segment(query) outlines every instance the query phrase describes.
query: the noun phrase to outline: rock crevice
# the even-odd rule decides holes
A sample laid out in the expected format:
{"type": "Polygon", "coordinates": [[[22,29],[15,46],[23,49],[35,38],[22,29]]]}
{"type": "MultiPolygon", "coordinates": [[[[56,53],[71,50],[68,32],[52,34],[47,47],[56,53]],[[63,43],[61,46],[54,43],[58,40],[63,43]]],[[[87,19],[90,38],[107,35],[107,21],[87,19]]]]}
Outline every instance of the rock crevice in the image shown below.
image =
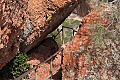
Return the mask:
{"type": "Polygon", "coordinates": [[[58,27],[64,20],[73,10],[79,4],[81,0],[79,0],[79,2],[76,0],[1,0],[0,3],[0,66],[1,64],[0,69],[14,57],[19,50],[25,53],[34,47],[40,42],[45,39],[46,36],[58,27]]]}

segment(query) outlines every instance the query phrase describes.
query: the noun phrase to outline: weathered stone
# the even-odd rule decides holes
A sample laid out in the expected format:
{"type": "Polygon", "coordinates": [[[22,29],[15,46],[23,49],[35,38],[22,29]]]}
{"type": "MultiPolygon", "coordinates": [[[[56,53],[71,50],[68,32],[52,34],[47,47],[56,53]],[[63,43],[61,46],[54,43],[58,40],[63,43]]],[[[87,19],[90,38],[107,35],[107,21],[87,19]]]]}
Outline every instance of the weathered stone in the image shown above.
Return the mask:
{"type": "Polygon", "coordinates": [[[26,21],[26,16],[27,18],[26,14],[27,4],[28,6],[27,0],[23,1],[24,0],[1,0],[0,3],[0,69],[14,57],[18,51],[20,42],[19,43],[19,39],[24,30],[24,25],[26,24],[24,24],[26,21]]]}
{"type": "Polygon", "coordinates": [[[20,50],[24,52],[27,52],[28,51],[44,39],[47,35],[48,34],[52,32],[54,30],[64,21],[66,17],[70,15],[70,14],[77,6],[80,2],[81,0],[78,1],[74,0],[50,0],[52,1],[44,0],[40,0],[42,1],[36,0],[30,0],[28,3],[28,12],[27,10],[29,17],[29,19],[27,23],[27,27],[25,31],[24,32],[24,33],[21,44],[20,50]]]}
{"type": "MultiPolygon", "coordinates": [[[[59,48],[57,43],[54,39],[50,38],[46,38],[46,39],[42,41],[39,45],[40,46],[38,46],[31,52],[32,53],[28,55],[30,58],[30,60],[26,62],[29,63],[31,64],[31,68],[33,68],[34,65],[38,65],[39,64],[47,59],[56,52],[58,51],[58,47],[59,48]]],[[[41,80],[47,77],[50,73],[50,60],[46,62],[38,68],[36,69],[38,70],[37,75],[38,77],[37,78],[41,80]]],[[[57,55],[52,58],[53,64],[52,62],[53,67],[52,65],[52,70],[56,70],[54,69],[56,68],[60,65],[62,61],[61,62],[61,57],[59,53],[57,55]]],[[[34,78],[34,72],[30,72],[30,76],[29,77],[30,79],[34,78]]]]}
{"type": "MultiPolygon", "coordinates": [[[[91,12],[86,16],[85,17],[82,22],[82,26],[79,29],[77,33],[73,39],[72,40],[72,41],[66,44],[64,44],[63,56],[62,79],[63,80],[88,80],[92,79],[96,80],[100,79],[100,80],[104,79],[108,79],[112,80],[115,79],[115,80],[119,79],[118,73],[119,69],[119,58],[117,57],[118,55],[119,57],[119,49],[113,50],[113,53],[111,52],[112,48],[110,49],[110,47],[108,48],[103,49],[103,47],[100,51],[99,48],[95,53],[94,47],[90,47],[91,43],[92,43],[90,33],[91,29],[93,26],[92,24],[98,23],[104,26],[102,27],[104,28],[109,26],[112,22],[111,18],[109,18],[107,17],[113,15],[115,7],[114,9],[110,9],[110,8],[106,6],[107,7],[100,7],[100,8],[96,10],[91,12]],[[104,16],[100,14],[105,14],[103,13],[109,13],[109,15],[104,16]],[[109,53],[109,50],[111,50],[111,51],[109,53]],[[116,52],[115,54],[114,52],[115,50],[116,52]],[[112,57],[116,55],[116,56],[116,57],[112,57]],[[111,56],[111,57],[108,56],[112,55],[111,56]],[[115,67],[117,69],[114,69],[115,67]],[[114,65],[114,68],[113,67],[114,65]]],[[[113,45],[114,47],[117,46],[116,49],[118,44],[118,43],[115,45],[113,45]]],[[[93,30],[92,34],[96,33],[93,30]]],[[[116,30],[115,26],[113,30],[115,30],[116,32],[116,30]]],[[[111,45],[115,43],[113,41],[111,45]]],[[[116,39],[115,39],[116,41],[118,40],[116,39]]],[[[111,28],[110,30],[112,30],[111,28]]],[[[111,40],[113,40],[112,38],[111,40]]]]}
{"type": "Polygon", "coordinates": [[[81,0],[43,0],[0,0],[0,66],[1,64],[0,69],[14,57],[18,51],[19,50],[26,53],[28,51],[32,48],[34,47],[40,42],[45,39],[46,36],[58,27],[64,20],[73,10],[80,2],[81,0]]]}

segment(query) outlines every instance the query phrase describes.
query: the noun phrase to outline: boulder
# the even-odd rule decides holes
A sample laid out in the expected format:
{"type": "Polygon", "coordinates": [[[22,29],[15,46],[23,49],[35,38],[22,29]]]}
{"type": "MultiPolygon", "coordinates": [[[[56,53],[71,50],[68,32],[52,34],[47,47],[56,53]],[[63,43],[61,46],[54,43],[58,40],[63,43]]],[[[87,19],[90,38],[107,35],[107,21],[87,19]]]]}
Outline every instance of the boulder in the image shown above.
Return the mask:
{"type": "MultiPolygon", "coordinates": [[[[62,76],[62,80],[97,80],[108,79],[113,80],[113,79],[117,80],[120,78],[119,75],[119,57],[118,59],[119,53],[119,41],[120,37],[118,37],[120,35],[116,35],[117,36],[116,38],[112,39],[112,35],[114,34],[114,35],[116,34],[117,30],[117,26],[115,24],[120,22],[112,19],[117,19],[114,16],[111,18],[111,15],[115,14],[113,15],[119,16],[119,13],[118,15],[115,13],[116,9],[114,6],[110,6],[112,7],[112,10],[109,6],[111,5],[106,5],[104,6],[103,6],[98,9],[91,12],[84,18],[80,27],[77,33],[73,39],[68,43],[63,45],[64,50],[63,51],[63,57],[62,76]],[[110,31],[111,35],[105,35],[105,36],[102,41],[105,41],[105,43],[103,43],[97,47],[100,42],[99,40],[98,44],[97,41],[94,43],[93,42],[92,40],[94,39],[93,35],[95,36],[96,31],[100,29],[95,28],[95,24],[96,26],[101,28],[101,27],[106,30],[106,28],[110,31]],[[91,31],[94,27],[95,30],[91,31]],[[110,36],[109,38],[105,38],[108,36],[110,36]],[[111,47],[109,46],[113,46],[114,48],[114,49],[111,47]],[[93,47],[94,44],[96,44],[98,45],[96,45],[93,47]],[[97,24],[101,24],[102,25],[97,25],[97,24]],[[92,33],[92,38],[91,36],[92,33]],[[115,32],[112,32],[113,31],[115,32]]],[[[106,33],[103,30],[102,34],[106,33]]],[[[118,32],[119,34],[119,30],[120,28],[118,28],[118,32]]],[[[100,39],[98,36],[96,39],[100,39]]]]}
{"type": "Polygon", "coordinates": [[[19,40],[21,36],[24,31],[25,25],[27,18],[26,9],[27,11],[28,0],[23,0],[25,1],[21,0],[0,0],[0,69],[14,57],[18,51],[19,50],[20,42],[19,40]]]}
{"type": "Polygon", "coordinates": [[[27,52],[34,47],[40,42],[45,39],[45,37],[59,26],[64,20],[74,9],[79,4],[81,0],[0,0],[0,66],[1,64],[0,69],[14,57],[18,51],[24,52],[25,53],[27,52]]]}

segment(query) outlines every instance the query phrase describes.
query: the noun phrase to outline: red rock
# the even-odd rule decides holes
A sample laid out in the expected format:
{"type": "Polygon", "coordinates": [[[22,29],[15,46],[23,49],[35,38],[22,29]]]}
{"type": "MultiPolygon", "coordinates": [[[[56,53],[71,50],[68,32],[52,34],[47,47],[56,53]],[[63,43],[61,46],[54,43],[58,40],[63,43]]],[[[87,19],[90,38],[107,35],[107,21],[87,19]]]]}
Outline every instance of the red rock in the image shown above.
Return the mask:
{"type": "Polygon", "coordinates": [[[18,51],[19,50],[22,52],[26,53],[27,52],[34,47],[39,43],[46,38],[46,36],[58,27],[64,20],[76,7],[80,2],[79,3],[75,0],[23,0],[0,0],[0,21],[0,54],[2,54],[3,58],[0,58],[0,62],[1,60],[3,63],[1,67],[0,65],[0,69],[14,57],[18,51]],[[13,55],[14,56],[9,56],[7,55],[13,55]],[[6,55],[7,56],[9,57],[6,59],[6,55]],[[4,63],[4,58],[6,61],[4,63]],[[50,21],[49,19],[50,17],[50,21]],[[70,6],[72,7],[69,7],[70,6]],[[8,54],[5,54],[6,53],[8,54]]]}
{"type": "MultiPolygon", "coordinates": [[[[87,16],[86,15],[82,22],[82,26],[79,29],[77,33],[73,39],[67,44],[66,45],[66,46],[63,51],[63,65],[62,70],[63,68],[62,75],[62,79],[65,80],[75,80],[76,78],[82,80],[86,80],[90,77],[88,76],[94,76],[93,79],[95,79],[95,75],[99,76],[101,77],[96,79],[106,79],[110,80],[114,79],[118,79],[119,77],[116,76],[112,77],[113,75],[112,74],[112,70],[114,75],[114,71],[117,72],[118,70],[111,69],[111,73],[108,69],[107,70],[105,66],[107,65],[106,59],[108,59],[108,57],[106,55],[104,56],[103,57],[104,53],[100,54],[102,55],[99,55],[93,56],[91,55],[95,53],[90,53],[90,49],[84,49],[85,52],[81,53],[79,53],[81,46],[82,47],[87,47],[91,44],[90,35],[89,33],[90,29],[92,26],[91,24],[94,22],[97,22],[102,24],[106,26],[103,27],[105,27],[111,22],[107,20],[109,19],[103,18],[102,19],[100,13],[104,13],[105,12],[105,8],[104,7],[100,9],[99,10],[90,12],[87,16]],[[70,71],[75,72],[75,75],[69,76],[70,73],[71,75],[71,72],[70,71]],[[77,52],[78,52],[78,55],[76,56],[70,56],[77,52]],[[66,71],[66,67],[69,67],[69,72],[67,69],[66,71]],[[91,60],[91,57],[95,57],[93,58],[91,60]],[[69,62],[67,61],[72,60],[69,62]],[[99,59],[99,60],[97,59],[98,57],[99,59]],[[104,68],[103,66],[104,64],[104,68]],[[92,66],[92,70],[91,68],[92,66]],[[112,76],[110,76],[111,74],[112,76]],[[69,56],[71,57],[68,57],[69,56]]],[[[109,64],[113,66],[114,62],[113,63],[111,59],[109,62],[109,64]]],[[[92,34],[95,34],[95,32],[92,32],[92,34]]],[[[108,53],[105,53],[105,55],[106,54],[108,53]]],[[[108,66],[107,68],[109,68],[108,66]]]]}

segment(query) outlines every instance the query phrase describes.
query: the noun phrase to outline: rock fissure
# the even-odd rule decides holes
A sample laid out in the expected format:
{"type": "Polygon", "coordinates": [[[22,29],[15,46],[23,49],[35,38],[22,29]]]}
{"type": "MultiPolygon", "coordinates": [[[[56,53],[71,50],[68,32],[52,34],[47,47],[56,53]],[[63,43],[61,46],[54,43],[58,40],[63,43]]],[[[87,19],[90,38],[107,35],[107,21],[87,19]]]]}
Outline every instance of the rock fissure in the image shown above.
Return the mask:
{"type": "Polygon", "coordinates": [[[58,27],[64,20],[73,10],[80,2],[78,4],[78,1],[74,0],[24,0],[26,1],[20,0],[1,0],[0,3],[0,62],[0,69],[14,57],[19,50],[25,53],[27,52],[34,47],[43,40],[44,40],[46,36],[58,27]],[[6,59],[5,63],[4,60],[4,59],[6,59]],[[4,56],[2,55],[5,54],[4,56]],[[6,57],[7,55],[7,59],[6,57]]]}

